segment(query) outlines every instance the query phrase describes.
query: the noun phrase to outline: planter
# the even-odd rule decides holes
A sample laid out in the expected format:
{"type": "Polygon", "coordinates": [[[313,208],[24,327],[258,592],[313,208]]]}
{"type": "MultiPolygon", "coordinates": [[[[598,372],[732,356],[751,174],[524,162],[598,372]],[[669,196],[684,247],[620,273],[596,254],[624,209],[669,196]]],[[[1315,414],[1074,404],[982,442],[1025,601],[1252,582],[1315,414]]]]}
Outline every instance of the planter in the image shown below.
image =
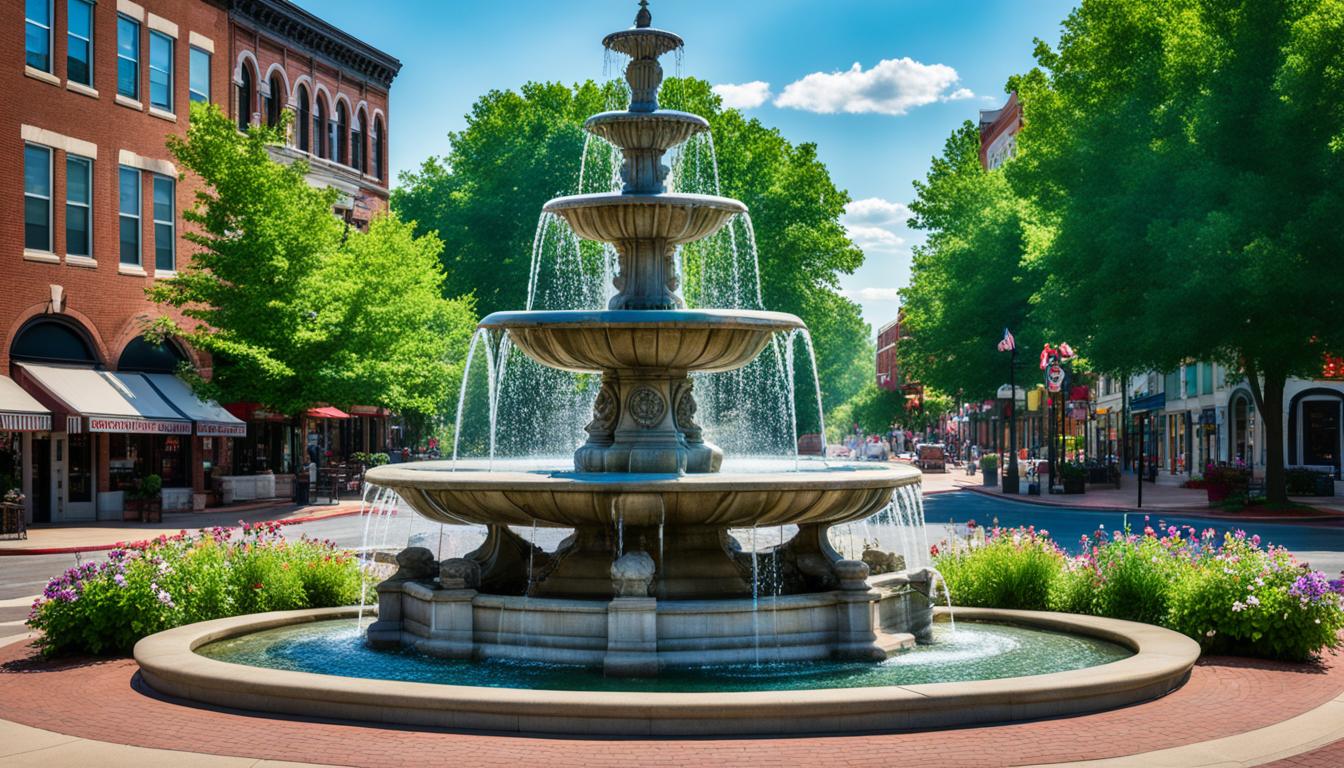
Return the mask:
{"type": "Polygon", "coordinates": [[[144,504],[143,500],[139,499],[125,498],[122,510],[122,521],[140,521],[142,518],[142,512],[144,504]]]}
{"type": "Polygon", "coordinates": [[[1316,476],[1314,484],[1314,495],[1320,497],[1332,497],[1335,495],[1334,486],[1334,477],[1328,474],[1323,473],[1316,476]]]}
{"type": "Polygon", "coordinates": [[[994,487],[999,485],[999,473],[997,467],[985,470],[982,474],[982,482],[984,487],[994,487]]]}
{"type": "Polygon", "coordinates": [[[1084,477],[1069,477],[1062,480],[1064,494],[1081,494],[1085,493],[1085,488],[1086,482],[1084,477]]]}
{"type": "Polygon", "coordinates": [[[162,521],[162,503],[161,499],[156,497],[143,502],[140,521],[148,523],[156,523],[162,521]]]}

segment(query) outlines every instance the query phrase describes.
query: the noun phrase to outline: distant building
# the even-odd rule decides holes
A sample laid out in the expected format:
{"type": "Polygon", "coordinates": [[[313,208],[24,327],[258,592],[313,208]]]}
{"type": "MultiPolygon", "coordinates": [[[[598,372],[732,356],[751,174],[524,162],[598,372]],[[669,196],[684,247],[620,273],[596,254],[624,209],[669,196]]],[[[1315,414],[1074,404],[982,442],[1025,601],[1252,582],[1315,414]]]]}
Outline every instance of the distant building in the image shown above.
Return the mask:
{"type": "Polygon", "coordinates": [[[1003,107],[996,110],[980,110],[979,131],[981,137],[980,160],[985,169],[993,169],[998,167],[1014,154],[1016,146],[1015,136],[1022,128],[1022,111],[1015,91],[1003,107]]]}
{"type": "Polygon", "coordinates": [[[896,391],[900,389],[901,380],[897,352],[903,316],[899,314],[897,318],[883,326],[878,332],[876,359],[876,383],[879,388],[891,391],[896,391]]]}

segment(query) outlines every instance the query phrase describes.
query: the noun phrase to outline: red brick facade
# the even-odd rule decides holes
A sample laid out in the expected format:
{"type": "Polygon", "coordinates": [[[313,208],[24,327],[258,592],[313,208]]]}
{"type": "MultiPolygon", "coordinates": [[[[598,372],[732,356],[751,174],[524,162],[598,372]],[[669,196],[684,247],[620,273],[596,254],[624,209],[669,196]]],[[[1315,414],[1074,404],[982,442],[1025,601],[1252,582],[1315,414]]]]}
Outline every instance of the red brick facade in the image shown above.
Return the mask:
{"type": "Polygon", "coordinates": [[[898,314],[898,319],[891,322],[881,328],[878,333],[876,359],[876,381],[879,388],[895,392],[901,388],[901,379],[897,352],[901,331],[901,318],[898,314]]]}
{"type": "MultiPolygon", "coordinates": [[[[173,270],[156,270],[153,179],[179,175],[164,142],[169,135],[184,135],[191,98],[192,50],[209,54],[209,98],[238,121],[243,112],[254,122],[265,119],[271,80],[280,86],[280,107],[297,110],[299,85],[326,104],[326,114],[335,120],[338,102],[346,111],[346,131],[364,125],[364,171],[350,167],[355,158],[347,151],[345,164],[311,156],[313,182],[341,190],[337,213],[360,227],[387,205],[388,89],[400,63],[283,0],[100,0],[92,5],[92,88],[76,83],[67,63],[72,31],[69,0],[49,0],[45,18],[27,19],[25,3],[5,2],[0,10],[0,211],[11,224],[0,232],[0,374],[20,378],[10,350],[24,325],[45,315],[77,330],[87,341],[99,366],[115,371],[124,348],[142,334],[147,321],[165,310],[146,300],[145,291],[157,279],[169,279],[190,257],[190,246],[182,238],[182,212],[193,204],[197,183],[189,176],[175,183],[173,270]],[[25,249],[25,148],[31,145],[50,152],[50,248],[25,249]],[[74,256],[66,243],[67,157],[91,159],[90,257],[74,256]],[[122,264],[120,256],[120,167],[140,170],[140,264],[122,264]],[[166,110],[151,106],[151,34],[171,40],[171,108],[166,110]],[[138,65],[134,98],[119,93],[119,20],[138,24],[138,65]],[[49,63],[30,67],[26,42],[46,29],[49,63]],[[239,104],[244,69],[252,81],[250,104],[239,104]]],[[[191,484],[198,492],[204,485],[202,459],[228,464],[230,440],[215,438],[207,451],[202,437],[192,436],[191,484]]],[[[92,448],[97,490],[108,490],[108,436],[99,434],[92,448]]],[[[208,355],[182,350],[203,374],[210,375],[208,355]]],[[[312,155],[292,146],[275,151],[281,161],[312,155]]]]}

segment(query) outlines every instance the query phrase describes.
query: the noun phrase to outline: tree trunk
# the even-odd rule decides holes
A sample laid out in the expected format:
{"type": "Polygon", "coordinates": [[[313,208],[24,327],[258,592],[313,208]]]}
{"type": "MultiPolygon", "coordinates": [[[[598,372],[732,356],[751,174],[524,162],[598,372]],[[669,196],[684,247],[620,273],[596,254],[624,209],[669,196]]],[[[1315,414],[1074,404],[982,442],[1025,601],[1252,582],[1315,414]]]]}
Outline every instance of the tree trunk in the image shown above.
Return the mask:
{"type": "Polygon", "coordinates": [[[1251,364],[1246,366],[1248,382],[1265,428],[1263,438],[1266,450],[1265,479],[1266,499],[1269,504],[1287,504],[1285,471],[1283,403],[1287,374],[1276,370],[1265,370],[1263,386],[1256,366],[1251,364]]]}

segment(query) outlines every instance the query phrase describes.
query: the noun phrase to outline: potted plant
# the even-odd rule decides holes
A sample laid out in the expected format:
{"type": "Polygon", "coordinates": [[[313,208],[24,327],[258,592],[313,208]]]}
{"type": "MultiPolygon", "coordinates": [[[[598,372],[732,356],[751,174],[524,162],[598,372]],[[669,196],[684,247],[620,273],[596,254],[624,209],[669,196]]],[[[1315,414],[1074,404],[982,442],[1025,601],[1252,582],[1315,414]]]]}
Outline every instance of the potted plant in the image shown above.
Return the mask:
{"type": "Polygon", "coordinates": [[[1085,492],[1087,473],[1086,468],[1081,462],[1060,462],[1060,472],[1061,482],[1064,494],[1081,494],[1085,492]]]}
{"type": "Polygon", "coordinates": [[[996,486],[999,484],[998,471],[998,455],[990,453],[981,457],[980,462],[980,466],[982,474],[982,484],[986,487],[996,486]]]}
{"type": "Polygon", "coordinates": [[[150,474],[143,478],[139,483],[134,493],[139,502],[140,522],[160,522],[162,515],[162,500],[161,496],[162,484],[162,478],[156,474],[150,474]]]}

